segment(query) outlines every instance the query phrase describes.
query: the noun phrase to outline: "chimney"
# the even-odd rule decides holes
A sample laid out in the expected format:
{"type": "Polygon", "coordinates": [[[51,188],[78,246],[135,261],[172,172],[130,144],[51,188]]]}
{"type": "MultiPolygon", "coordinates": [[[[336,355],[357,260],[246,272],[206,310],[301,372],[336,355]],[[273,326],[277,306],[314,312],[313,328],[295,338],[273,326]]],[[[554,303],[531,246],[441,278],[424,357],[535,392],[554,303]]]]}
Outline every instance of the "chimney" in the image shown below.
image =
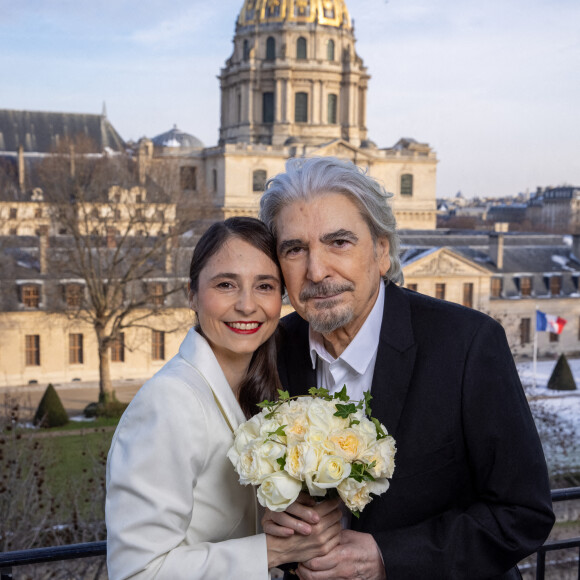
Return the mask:
{"type": "Polygon", "coordinates": [[[504,247],[504,233],[508,231],[509,224],[506,222],[497,222],[494,227],[495,231],[489,235],[489,256],[498,269],[503,269],[504,247]]]}
{"type": "Polygon", "coordinates": [[[24,152],[23,147],[21,144],[18,148],[18,170],[19,188],[22,193],[25,187],[25,173],[24,152]]]}
{"type": "Polygon", "coordinates": [[[39,227],[39,252],[40,274],[46,274],[48,271],[48,248],[50,247],[48,231],[48,226],[44,225],[39,227]]]}
{"type": "Polygon", "coordinates": [[[153,144],[151,140],[144,138],[139,141],[138,148],[137,162],[138,168],[138,178],[140,186],[145,184],[148,171],[148,167],[153,156],[153,144]]]}

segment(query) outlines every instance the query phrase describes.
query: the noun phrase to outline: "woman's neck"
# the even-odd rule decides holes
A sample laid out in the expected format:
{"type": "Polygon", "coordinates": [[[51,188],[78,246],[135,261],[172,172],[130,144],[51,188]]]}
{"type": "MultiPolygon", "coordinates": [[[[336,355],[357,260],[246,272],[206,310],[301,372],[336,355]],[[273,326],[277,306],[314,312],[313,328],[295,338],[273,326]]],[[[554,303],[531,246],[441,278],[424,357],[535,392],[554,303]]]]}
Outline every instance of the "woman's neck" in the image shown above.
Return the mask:
{"type": "Polygon", "coordinates": [[[248,354],[231,356],[223,352],[217,352],[213,351],[231,388],[237,399],[238,395],[239,387],[246,375],[252,358],[252,354],[248,354]]]}

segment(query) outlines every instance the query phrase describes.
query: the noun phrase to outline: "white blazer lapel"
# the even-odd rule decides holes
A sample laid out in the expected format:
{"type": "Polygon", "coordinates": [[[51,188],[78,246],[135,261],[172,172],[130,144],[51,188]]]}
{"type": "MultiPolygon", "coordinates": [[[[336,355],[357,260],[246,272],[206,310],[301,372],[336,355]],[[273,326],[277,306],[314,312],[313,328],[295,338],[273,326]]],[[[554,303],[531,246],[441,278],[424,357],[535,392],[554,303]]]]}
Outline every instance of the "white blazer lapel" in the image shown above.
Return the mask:
{"type": "Polygon", "coordinates": [[[212,391],[220,409],[233,431],[246,420],[242,410],[211,348],[207,342],[193,327],[188,333],[179,350],[179,354],[195,368],[205,380],[212,391]]]}

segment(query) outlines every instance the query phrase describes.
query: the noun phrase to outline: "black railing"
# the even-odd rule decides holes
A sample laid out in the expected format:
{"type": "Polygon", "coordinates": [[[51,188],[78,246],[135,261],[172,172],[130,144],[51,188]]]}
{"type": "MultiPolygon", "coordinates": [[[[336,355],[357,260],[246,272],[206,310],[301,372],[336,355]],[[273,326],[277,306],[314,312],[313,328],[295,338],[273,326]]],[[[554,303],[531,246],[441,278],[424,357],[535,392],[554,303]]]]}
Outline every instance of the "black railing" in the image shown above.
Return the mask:
{"type": "MultiPolygon", "coordinates": [[[[42,548],[0,553],[0,580],[13,580],[12,568],[18,566],[36,564],[106,555],[106,541],[42,548]]],[[[574,548],[579,549],[579,555],[576,563],[578,572],[578,579],[580,580],[580,537],[545,543],[537,552],[536,571],[536,580],[544,580],[546,565],[546,554],[553,551],[574,548]]],[[[563,489],[552,490],[552,502],[580,499],[580,487],[575,487],[563,489]]]]}

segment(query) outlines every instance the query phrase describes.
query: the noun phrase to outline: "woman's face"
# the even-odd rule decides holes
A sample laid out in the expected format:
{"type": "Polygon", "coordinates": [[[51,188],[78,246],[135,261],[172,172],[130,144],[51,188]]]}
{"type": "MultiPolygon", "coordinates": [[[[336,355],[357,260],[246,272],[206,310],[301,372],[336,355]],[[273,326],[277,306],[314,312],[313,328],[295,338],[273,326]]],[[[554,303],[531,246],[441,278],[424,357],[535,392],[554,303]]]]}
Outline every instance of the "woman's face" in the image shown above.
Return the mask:
{"type": "Polygon", "coordinates": [[[280,275],[276,264],[265,254],[250,244],[232,236],[219,251],[210,258],[200,273],[197,292],[191,294],[191,306],[196,311],[200,327],[211,346],[219,362],[231,360],[232,356],[242,356],[250,359],[255,350],[271,336],[279,321],[282,300],[280,275]]]}

